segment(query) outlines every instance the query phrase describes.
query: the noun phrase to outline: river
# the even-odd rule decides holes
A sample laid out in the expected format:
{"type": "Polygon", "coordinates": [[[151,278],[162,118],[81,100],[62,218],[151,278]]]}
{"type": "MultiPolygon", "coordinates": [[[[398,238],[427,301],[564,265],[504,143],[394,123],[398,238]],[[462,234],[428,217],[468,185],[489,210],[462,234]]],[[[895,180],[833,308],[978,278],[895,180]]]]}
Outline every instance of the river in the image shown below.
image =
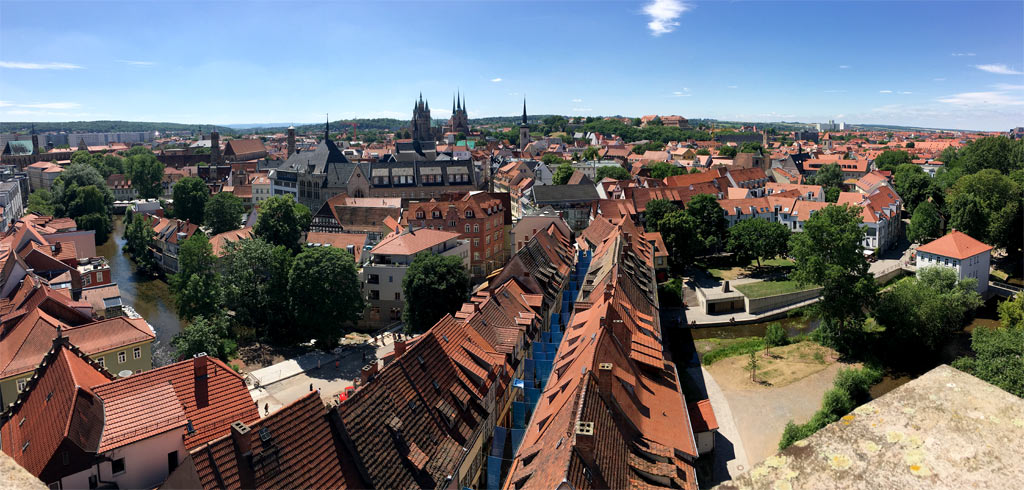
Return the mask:
{"type": "Polygon", "coordinates": [[[107,258],[111,269],[112,278],[118,285],[123,303],[131,306],[156,330],[156,340],[153,346],[153,359],[154,367],[166,365],[173,361],[173,348],[170,344],[171,338],[184,328],[184,322],[179,319],[174,309],[173,298],[166,281],[148,276],[137,274],[135,264],[120,250],[124,244],[124,224],[121,216],[115,216],[113,232],[107,242],[97,247],[97,253],[107,258]]]}

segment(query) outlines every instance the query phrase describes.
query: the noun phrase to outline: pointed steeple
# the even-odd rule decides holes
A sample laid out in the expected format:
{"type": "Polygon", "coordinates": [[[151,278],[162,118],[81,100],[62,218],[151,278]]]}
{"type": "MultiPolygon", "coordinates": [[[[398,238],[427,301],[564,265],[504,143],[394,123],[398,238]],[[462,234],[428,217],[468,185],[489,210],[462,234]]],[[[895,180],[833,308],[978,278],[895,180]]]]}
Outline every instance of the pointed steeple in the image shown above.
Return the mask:
{"type": "Polygon", "coordinates": [[[526,124],[527,126],[527,117],[526,100],[524,96],[522,120],[521,124],[525,126],[526,124]]]}
{"type": "Polygon", "coordinates": [[[425,110],[428,111],[429,111],[429,101],[425,101],[425,110]]]}
{"type": "Polygon", "coordinates": [[[467,108],[465,100],[465,96],[463,94],[462,105],[462,109],[464,113],[467,112],[467,108]]]}
{"type": "Polygon", "coordinates": [[[454,115],[456,110],[456,96],[457,95],[453,94],[452,109],[452,115],[454,115]]]}
{"type": "Polygon", "coordinates": [[[329,138],[329,114],[325,114],[326,118],[325,127],[325,142],[330,139],[329,138]]]}
{"type": "Polygon", "coordinates": [[[457,96],[458,106],[457,105],[458,110],[460,110],[462,109],[461,102],[461,93],[459,92],[457,92],[457,96]]]}

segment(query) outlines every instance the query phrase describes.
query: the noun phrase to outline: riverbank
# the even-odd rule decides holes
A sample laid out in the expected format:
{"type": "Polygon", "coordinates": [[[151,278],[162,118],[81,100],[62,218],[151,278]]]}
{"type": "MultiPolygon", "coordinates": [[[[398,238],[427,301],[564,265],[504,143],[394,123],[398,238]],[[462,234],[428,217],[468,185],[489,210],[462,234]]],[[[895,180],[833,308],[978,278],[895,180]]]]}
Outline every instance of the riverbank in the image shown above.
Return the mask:
{"type": "Polygon", "coordinates": [[[124,244],[124,225],[122,216],[114,216],[113,230],[108,241],[97,247],[97,253],[105,257],[110,265],[112,279],[118,284],[123,303],[132,306],[156,331],[156,339],[153,345],[153,367],[158,367],[174,362],[174,350],[170,343],[172,338],[183,329],[185,324],[176,314],[173,296],[164,280],[137,273],[135,265],[121,250],[124,244]]]}

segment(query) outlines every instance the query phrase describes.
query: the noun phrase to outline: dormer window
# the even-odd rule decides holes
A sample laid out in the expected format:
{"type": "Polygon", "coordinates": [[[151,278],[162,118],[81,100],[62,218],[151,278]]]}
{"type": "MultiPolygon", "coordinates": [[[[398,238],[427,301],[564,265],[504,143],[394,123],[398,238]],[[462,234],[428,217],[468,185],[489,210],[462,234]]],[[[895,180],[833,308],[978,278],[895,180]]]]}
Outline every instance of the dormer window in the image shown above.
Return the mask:
{"type": "Polygon", "coordinates": [[[437,219],[441,218],[441,214],[440,211],[435,211],[437,210],[433,211],[432,212],[432,217],[433,219],[437,219]]]}
{"type": "Polygon", "coordinates": [[[417,211],[416,214],[416,218],[419,219],[424,219],[425,215],[426,214],[422,211],[417,211]]]}
{"type": "Polygon", "coordinates": [[[473,210],[466,210],[465,213],[465,217],[468,218],[472,218],[474,217],[474,213],[473,210]]]}

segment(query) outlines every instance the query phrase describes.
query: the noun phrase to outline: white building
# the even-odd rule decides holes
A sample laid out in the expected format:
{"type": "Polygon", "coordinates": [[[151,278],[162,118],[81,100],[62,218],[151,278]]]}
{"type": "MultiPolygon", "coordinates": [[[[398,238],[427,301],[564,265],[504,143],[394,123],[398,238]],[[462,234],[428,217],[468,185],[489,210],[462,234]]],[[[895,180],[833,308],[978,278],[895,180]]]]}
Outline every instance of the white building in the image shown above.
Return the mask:
{"type": "Polygon", "coordinates": [[[369,259],[364,262],[360,275],[364,296],[368,307],[363,320],[368,324],[386,324],[400,319],[405,300],[402,291],[402,283],[409,266],[420,252],[428,252],[444,256],[456,256],[462,258],[463,266],[468,270],[470,266],[470,240],[459,239],[460,233],[424,228],[415,230],[409,227],[400,233],[394,233],[386,237],[369,251],[369,259]]]}
{"type": "Polygon", "coordinates": [[[990,258],[992,247],[977,240],[964,233],[954,230],[943,237],[918,247],[916,251],[916,265],[919,272],[923,267],[938,266],[949,267],[956,271],[959,280],[970,278],[977,279],[977,291],[983,295],[988,289],[990,266],[990,258]]]}

